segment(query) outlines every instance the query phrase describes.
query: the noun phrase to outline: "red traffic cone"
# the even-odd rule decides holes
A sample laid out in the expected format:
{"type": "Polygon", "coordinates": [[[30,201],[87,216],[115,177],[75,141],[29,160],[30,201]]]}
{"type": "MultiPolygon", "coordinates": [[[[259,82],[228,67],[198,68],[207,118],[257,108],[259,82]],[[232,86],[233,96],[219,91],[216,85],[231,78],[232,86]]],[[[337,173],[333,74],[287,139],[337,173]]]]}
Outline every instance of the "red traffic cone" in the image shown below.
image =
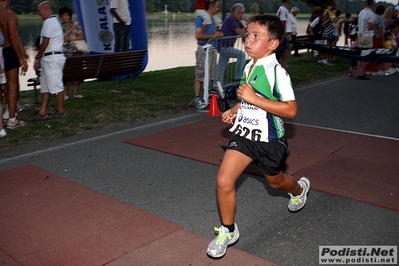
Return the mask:
{"type": "Polygon", "coordinates": [[[209,111],[207,115],[210,116],[220,116],[219,105],[218,107],[218,102],[216,94],[212,94],[212,98],[211,99],[209,111]]]}

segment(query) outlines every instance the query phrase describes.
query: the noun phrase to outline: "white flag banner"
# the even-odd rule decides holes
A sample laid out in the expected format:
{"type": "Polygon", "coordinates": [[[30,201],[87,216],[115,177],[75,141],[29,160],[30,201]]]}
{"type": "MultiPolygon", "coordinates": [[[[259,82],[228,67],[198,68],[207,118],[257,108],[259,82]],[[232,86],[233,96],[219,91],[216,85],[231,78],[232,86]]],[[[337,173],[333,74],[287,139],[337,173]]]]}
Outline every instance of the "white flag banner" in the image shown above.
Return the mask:
{"type": "Polygon", "coordinates": [[[110,1],[106,0],[85,0],[83,1],[75,0],[75,7],[78,18],[81,23],[84,30],[85,39],[89,46],[92,53],[113,53],[114,51],[113,17],[110,13],[110,1]]]}

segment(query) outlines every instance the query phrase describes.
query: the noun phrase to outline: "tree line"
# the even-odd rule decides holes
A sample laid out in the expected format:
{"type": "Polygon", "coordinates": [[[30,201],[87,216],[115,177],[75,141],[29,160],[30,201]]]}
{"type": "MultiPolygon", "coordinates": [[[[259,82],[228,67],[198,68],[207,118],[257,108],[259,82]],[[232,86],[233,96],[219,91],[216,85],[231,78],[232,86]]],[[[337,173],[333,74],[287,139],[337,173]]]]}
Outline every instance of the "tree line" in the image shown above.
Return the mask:
{"type": "MultiPolygon", "coordinates": [[[[11,0],[10,6],[11,10],[17,14],[33,14],[37,12],[37,9],[38,5],[44,0],[11,0]]],[[[67,6],[71,8],[73,8],[73,0],[50,0],[54,7],[55,13],[57,13],[57,10],[62,6],[67,6]]]]}
{"type": "MultiPolygon", "coordinates": [[[[149,13],[153,13],[165,11],[165,7],[170,12],[194,12],[194,8],[195,0],[145,0],[146,12],[149,13]]],[[[281,0],[219,0],[222,6],[226,6],[226,12],[228,12],[233,5],[238,2],[242,2],[244,4],[247,13],[254,13],[262,11],[268,13],[275,13],[281,4],[281,0]],[[257,10],[254,9],[255,6],[257,10]]],[[[31,14],[36,13],[38,4],[44,0],[11,0],[11,9],[18,14],[31,14]]],[[[310,13],[312,7],[316,6],[320,6],[325,9],[330,4],[331,0],[293,0],[290,6],[293,7],[295,6],[299,8],[301,13],[310,13]]],[[[342,13],[358,13],[360,10],[361,3],[365,0],[338,0],[338,7],[342,13]]],[[[67,6],[74,9],[73,0],[50,0],[54,6],[56,11],[62,6],[67,6]]],[[[386,7],[393,5],[386,2],[379,2],[376,4],[381,4],[386,7]]]]}

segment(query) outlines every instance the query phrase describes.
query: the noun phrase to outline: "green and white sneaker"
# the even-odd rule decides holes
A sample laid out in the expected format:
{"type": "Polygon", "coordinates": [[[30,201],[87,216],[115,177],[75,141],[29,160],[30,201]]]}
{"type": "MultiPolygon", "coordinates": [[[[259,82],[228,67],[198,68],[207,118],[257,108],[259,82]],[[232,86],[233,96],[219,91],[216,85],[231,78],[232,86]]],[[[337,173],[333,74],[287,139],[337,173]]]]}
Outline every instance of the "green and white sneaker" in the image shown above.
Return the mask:
{"type": "Polygon", "coordinates": [[[239,233],[237,224],[236,223],[234,224],[235,228],[234,232],[230,233],[227,227],[222,226],[218,228],[216,227],[214,228],[216,233],[218,233],[218,236],[213,240],[212,240],[208,246],[207,250],[207,254],[212,257],[215,258],[219,258],[223,256],[226,252],[227,246],[228,246],[236,242],[239,238],[239,233]]]}
{"type": "Polygon", "coordinates": [[[301,194],[297,196],[293,196],[291,193],[288,193],[290,196],[291,197],[288,205],[288,209],[293,212],[298,211],[304,207],[307,201],[307,195],[310,189],[310,182],[306,177],[302,177],[298,182],[298,183],[302,188],[303,189],[301,194]]]}

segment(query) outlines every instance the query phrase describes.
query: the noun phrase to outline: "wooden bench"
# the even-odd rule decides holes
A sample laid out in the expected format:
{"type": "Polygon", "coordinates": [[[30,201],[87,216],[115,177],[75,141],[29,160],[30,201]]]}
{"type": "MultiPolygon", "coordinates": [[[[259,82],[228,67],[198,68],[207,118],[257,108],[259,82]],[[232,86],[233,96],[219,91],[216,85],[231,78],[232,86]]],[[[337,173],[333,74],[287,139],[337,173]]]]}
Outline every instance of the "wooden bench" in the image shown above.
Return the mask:
{"type": "MultiPolygon", "coordinates": [[[[138,71],[142,66],[148,50],[137,50],[135,51],[131,51],[107,54],[98,54],[68,57],[65,64],[63,72],[63,79],[64,83],[88,79],[97,78],[97,79],[113,77],[117,76],[117,90],[124,91],[120,86],[120,75],[130,75],[130,89],[127,91],[131,94],[133,85],[133,74],[138,71]]],[[[35,103],[38,99],[36,88],[40,84],[40,79],[36,78],[30,78],[28,81],[28,86],[34,86],[34,91],[35,103]]]]}
{"type": "Polygon", "coordinates": [[[117,76],[117,89],[120,89],[120,75],[129,74],[131,79],[130,86],[131,91],[133,84],[133,74],[139,70],[143,64],[147,51],[148,50],[138,50],[136,51],[131,51],[108,54],[96,54],[92,55],[68,57],[65,64],[63,78],[64,83],[93,78],[107,78],[117,76]]]}

